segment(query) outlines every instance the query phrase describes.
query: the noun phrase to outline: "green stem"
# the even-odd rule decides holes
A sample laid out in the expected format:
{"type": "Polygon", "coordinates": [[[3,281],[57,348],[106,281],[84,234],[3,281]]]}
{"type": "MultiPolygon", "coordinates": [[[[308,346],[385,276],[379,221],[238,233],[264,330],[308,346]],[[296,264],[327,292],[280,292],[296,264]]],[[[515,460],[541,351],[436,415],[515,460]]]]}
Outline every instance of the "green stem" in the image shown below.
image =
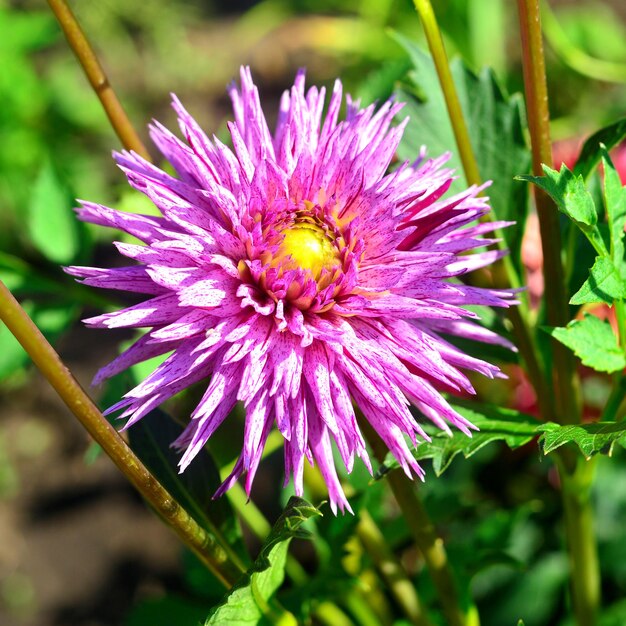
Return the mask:
{"type": "MultiPolygon", "coordinates": [[[[443,540],[438,536],[435,527],[417,494],[414,483],[400,471],[393,471],[385,475],[417,547],[422,554],[442,607],[448,626],[467,626],[467,619],[461,607],[459,595],[454,577],[451,570],[443,540]]],[[[363,433],[379,462],[383,462],[388,450],[366,419],[361,419],[359,423],[363,433]]]]}
{"type": "Polygon", "coordinates": [[[613,421],[618,419],[618,412],[626,396],[626,376],[622,373],[617,373],[614,378],[612,390],[606,403],[601,416],[600,421],[613,421]]]}
{"type": "Polygon", "coordinates": [[[385,581],[390,591],[410,623],[419,626],[433,626],[421,604],[415,588],[398,559],[388,547],[385,538],[373,519],[365,509],[359,513],[359,523],[357,527],[357,535],[385,581]]]}
{"type": "Polygon", "coordinates": [[[624,301],[620,300],[616,300],[614,304],[619,337],[619,342],[620,346],[626,355],[626,306],[624,301]]]}
{"type": "Polygon", "coordinates": [[[221,544],[219,538],[207,532],[176,501],[146,468],[97,408],[75,379],[54,350],[2,282],[0,280],[0,318],[21,344],[43,375],[57,392],[67,406],[94,439],[105,451],[121,471],[180,538],[216,576],[227,588],[233,585],[244,570],[243,566],[230,548],[221,544]]]}
{"type": "Polygon", "coordinates": [[[591,491],[595,470],[596,458],[588,460],[578,457],[574,472],[568,472],[562,463],[559,463],[559,472],[562,488],[562,497],[565,514],[566,532],[569,551],[571,583],[571,599],[577,626],[595,626],[600,603],[600,573],[593,526],[593,510],[591,500],[591,491]]]}
{"type": "Polygon", "coordinates": [[[478,167],[471,145],[469,135],[459,100],[452,77],[443,41],[430,0],[414,0],[415,7],[420,17],[438,75],[452,126],[460,157],[467,181],[471,185],[481,185],[481,179],[478,167]]]}
{"type": "Polygon", "coordinates": [[[134,151],[146,159],[150,161],[150,154],[140,139],[110,84],[108,79],[95,53],[67,3],[63,0],[48,0],[48,3],[57,19],[70,45],[81,65],[94,91],[98,97],[110,122],[112,127],[125,148],[134,151]]]}
{"type": "MultiPolygon", "coordinates": [[[[547,86],[539,9],[539,0],[518,0],[518,6],[523,56],[523,66],[528,122],[531,139],[534,175],[543,176],[542,163],[552,165],[547,86]]],[[[565,326],[570,319],[567,292],[561,257],[561,238],[557,208],[548,195],[535,187],[535,197],[540,227],[544,266],[548,323],[552,326],[565,326]]],[[[557,407],[557,421],[564,423],[577,423],[580,417],[580,406],[577,377],[573,353],[561,343],[552,340],[554,362],[553,372],[555,380],[557,407]]]]}
{"type": "MultiPolygon", "coordinates": [[[[474,185],[480,185],[482,181],[459,100],[451,73],[441,34],[430,0],[414,0],[414,4],[422,23],[437,72],[467,182],[474,185]]],[[[546,382],[542,366],[537,357],[538,352],[535,342],[535,337],[528,324],[529,313],[527,295],[521,294],[520,305],[507,309],[507,315],[512,325],[517,347],[526,366],[527,373],[537,396],[542,415],[548,420],[554,420],[554,407],[550,390],[546,382]]],[[[493,267],[493,282],[498,287],[520,288],[523,284],[510,257],[506,256],[493,267]]],[[[497,246],[500,250],[505,248],[503,234],[497,230],[494,234],[502,241],[497,246]]]]}

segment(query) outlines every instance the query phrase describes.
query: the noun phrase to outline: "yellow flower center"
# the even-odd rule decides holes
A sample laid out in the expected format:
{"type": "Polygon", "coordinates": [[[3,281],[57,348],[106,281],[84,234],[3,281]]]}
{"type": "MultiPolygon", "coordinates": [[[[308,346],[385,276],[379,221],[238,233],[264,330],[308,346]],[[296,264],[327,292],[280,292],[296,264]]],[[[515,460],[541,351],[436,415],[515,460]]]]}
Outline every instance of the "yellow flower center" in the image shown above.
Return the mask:
{"type": "Polygon", "coordinates": [[[278,259],[283,260],[286,256],[291,256],[291,261],[283,262],[282,266],[287,269],[301,268],[310,272],[314,278],[318,278],[323,268],[331,270],[339,265],[338,251],[332,242],[320,228],[312,224],[302,223],[295,225],[284,232],[284,238],[279,249],[278,259]]]}

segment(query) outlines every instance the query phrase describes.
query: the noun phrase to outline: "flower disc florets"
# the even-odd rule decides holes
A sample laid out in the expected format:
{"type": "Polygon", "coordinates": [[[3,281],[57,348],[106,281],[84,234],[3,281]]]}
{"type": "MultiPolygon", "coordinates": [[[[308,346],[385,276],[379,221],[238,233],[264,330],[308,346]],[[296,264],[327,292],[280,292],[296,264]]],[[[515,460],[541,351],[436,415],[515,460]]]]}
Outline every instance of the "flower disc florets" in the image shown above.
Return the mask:
{"type": "Polygon", "coordinates": [[[283,95],[275,133],[270,133],[248,68],[241,71],[241,87],[230,86],[236,122],[229,124],[233,148],[207,137],[177,99],[173,100],[186,144],[156,122],[151,129],[152,139],[177,172],[176,178],[129,152],[114,155],[132,186],[146,194],[161,211],[162,217],[123,213],[86,201],[78,211],[82,220],[125,230],[145,245],[115,243],[121,254],[134,260],[130,266],[110,269],[75,267],[66,270],[90,285],[146,294],[146,300],[135,306],[86,320],[90,326],[150,329],[132,346],[96,375],[97,383],[145,359],[170,353],[160,366],[108,412],[121,411],[127,427],[191,384],[206,380],[207,388],[176,446],[182,449],[181,471],[190,463],[239,400],[246,410],[242,454],[219,495],[244,473],[249,493],[268,434],[274,425],[284,437],[286,482],[293,476],[296,493],[302,495],[304,460],[316,463],[327,482],[332,509],[348,507],[333,461],[333,444],[349,472],[357,455],[370,468],[366,447],[355,416],[353,401],[409,474],[423,475],[404,439],[428,438],[410,411],[410,403],[444,431],[450,423],[469,434],[471,426],[440,394],[440,390],[474,392],[462,368],[494,377],[499,368],[464,353],[444,338],[447,334],[510,346],[505,340],[477,325],[468,305],[509,306],[513,293],[469,287],[454,278],[495,261],[500,252],[465,253],[493,242],[482,236],[506,223],[472,224],[489,210],[476,188],[442,199],[452,181],[452,172],[441,167],[447,157],[404,164],[387,174],[406,122],[392,129],[391,122],[403,105],[391,102],[362,109],[348,97],[345,121],[338,121],[343,89],[337,80],[323,121],[324,89],[304,88],[304,73],[300,71],[291,90],[283,95]]]}

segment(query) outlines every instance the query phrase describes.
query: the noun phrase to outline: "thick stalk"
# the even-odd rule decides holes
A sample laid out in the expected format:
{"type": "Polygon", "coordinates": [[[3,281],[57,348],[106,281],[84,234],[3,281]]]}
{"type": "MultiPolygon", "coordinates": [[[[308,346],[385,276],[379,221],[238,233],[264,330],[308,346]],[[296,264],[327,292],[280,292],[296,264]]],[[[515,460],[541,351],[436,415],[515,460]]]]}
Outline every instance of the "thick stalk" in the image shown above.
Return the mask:
{"type": "MultiPolygon", "coordinates": [[[[446,105],[457,147],[467,182],[472,185],[480,185],[482,181],[467,127],[451,73],[442,37],[430,0],[414,0],[414,4],[422,23],[433,59],[446,105]]],[[[512,325],[517,347],[526,366],[526,371],[537,396],[542,415],[548,420],[554,420],[554,408],[550,391],[546,383],[542,367],[538,359],[534,336],[528,325],[528,308],[525,295],[521,296],[519,306],[507,309],[507,315],[512,325]]],[[[493,282],[496,287],[518,288],[523,285],[511,259],[507,256],[493,266],[493,282]]],[[[497,230],[496,236],[503,240],[502,234],[497,230]]],[[[501,242],[497,247],[502,250],[505,245],[501,242]]]]}
{"type": "Polygon", "coordinates": [[[588,460],[579,457],[575,471],[570,473],[559,463],[559,468],[562,490],[562,498],[564,506],[567,541],[569,550],[571,585],[571,600],[577,626],[595,626],[600,603],[600,573],[593,526],[593,510],[591,500],[591,490],[595,469],[596,458],[588,460]]]}
{"type": "Polygon", "coordinates": [[[235,554],[215,535],[210,534],[197,523],[177,502],[147,469],[101,413],[64,364],[58,355],[0,280],[0,318],[25,349],[43,375],[57,392],[66,405],[127,478],[179,537],[217,577],[227,587],[233,586],[245,569],[235,554]]]}
{"type": "MultiPolygon", "coordinates": [[[[539,0],[518,0],[518,5],[523,58],[523,68],[528,122],[531,140],[533,171],[536,176],[543,176],[542,164],[552,165],[547,85],[539,9],[539,0]]],[[[543,271],[547,288],[545,293],[548,323],[552,326],[565,326],[570,319],[567,292],[561,257],[561,238],[557,208],[547,194],[535,187],[535,198],[539,221],[544,262],[543,271]]],[[[563,423],[577,423],[580,417],[578,383],[573,353],[561,343],[552,340],[554,364],[553,370],[557,402],[557,420],[563,423]]]]}
{"type": "Polygon", "coordinates": [[[63,0],[48,0],[48,3],[57,19],[70,45],[81,65],[94,91],[98,97],[110,122],[112,127],[125,148],[134,151],[146,159],[150,160],[150,154],[143,144],[126,114],[92,48],[68,4],[63,0]]]}
{"type": "MultiPolygon", "coordinates": [[[[399,471],[393,471],[385,475],[417,547],[421,552],[434,585],[448,626],[468,626],[467,618],[461,607],[459,595],[454,577],[451,570],[443,540],[439,537],[429,516],[417,494],[414,483],[399,471]]],[[[382,463],[387,453],[387,449],[384,443],[365,419],[361,419],[359,423],[363,432],[377,459],[382,463]]]]}

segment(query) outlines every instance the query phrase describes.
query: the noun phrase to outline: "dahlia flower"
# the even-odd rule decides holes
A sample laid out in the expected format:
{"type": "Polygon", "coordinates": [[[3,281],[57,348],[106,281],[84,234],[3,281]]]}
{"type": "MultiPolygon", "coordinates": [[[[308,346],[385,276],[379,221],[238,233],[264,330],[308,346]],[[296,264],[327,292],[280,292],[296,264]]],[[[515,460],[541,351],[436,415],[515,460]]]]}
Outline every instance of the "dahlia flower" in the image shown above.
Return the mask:
{"type": "Polygon", "coordinates": [[[215,495],[222,494],[244,473],[249,494],[268,434],[275,425],[284,438],[285,483],[293,478],[296,494],[303,494],[303,461],[317,464],[327,484],[332,509],[350,510],[336,471],[333,447],[349,473],[357,456],[372,470],[353,404],[391,450],[408,475],[424,475],[409,447],[428,437],[418,422],[425,417],[448,433],[450,423],[469,435],[473,426],[449,405],[440,391],[474,392],[464,370],[472,370],[490,377],[501,375],[498,368],[453,346],[446,334],[509,346],[504,339],[478,325],[468,305],[509,306],[514,294],[466,285],[454,278],[495,261],[502,253],[494,251],[461,254],[494,241],[482,237],[505,223],[471,224],[489,210],[477,187],[443,199],[453,179],[451,170],[442,168],[447,156],[427,160],[424,154],[387,172],[407,122],[391,126],[403,104],[391,102],[364,108],[347,96],[345,119],[339,122],[343,85],[336,81],[324,116],[325,89],[305,88],[305,72],[298,72],[293,87],[282,95],[274,134],[270,131],[248,68],[241,68],[241,85],[230,85],[235,121],[229,125],[233,148],[207,136],[174,96],[173,102],[185,143],[157,122],[151,126],[151,138],[177,173],[173,176],[129,151],[113,155],[133,187],[147,195],[160,211],[160,217],[126,213],[85,201],[77,211],[81,220],[126,231],[146,244],[114,243],[119,252],[134,263],[110,269],[71,266],[67,271],[88,285],[146,295],[140,304],[85,320],[93,328],[149,328],[141,338],[95,376],[96,384],[139,362],[170,353],[158,368],[106,412],[122,411],[126,429],[169,398],[194,383],[206,381],[206,390],[181,437],[172,444],[183,451],[179,467],[184,471],[239,400],[246,409],[242,452],[231,474],[215,495]],[[416,419],[408,408],[412,403],[423,416],[416,419]]]}

